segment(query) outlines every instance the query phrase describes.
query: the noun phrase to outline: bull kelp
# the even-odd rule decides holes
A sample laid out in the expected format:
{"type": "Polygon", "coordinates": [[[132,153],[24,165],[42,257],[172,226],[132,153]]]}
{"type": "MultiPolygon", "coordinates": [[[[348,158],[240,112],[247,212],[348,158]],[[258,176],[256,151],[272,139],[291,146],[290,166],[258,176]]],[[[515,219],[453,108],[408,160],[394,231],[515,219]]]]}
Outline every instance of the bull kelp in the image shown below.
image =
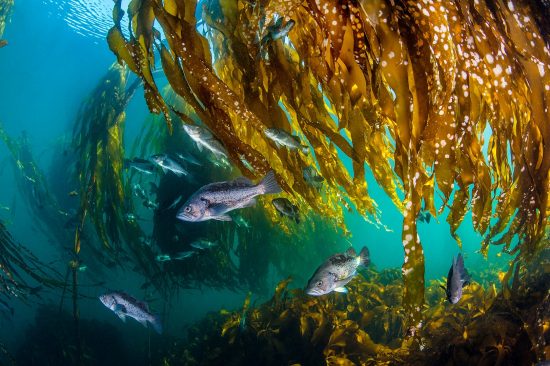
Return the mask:
{"type": "MultiPolygon", "coordinates": [[[[411,327],[418,327],[424,296],[424,254],[417,232],[416,216],[423,208],[435,216],[449,206],[447,218],[453,237],[461,244],[456,232],[469,209],[475,230],[486,236],[480,248],[486,254],[490,244],[503,246],[503,251],[529,258],[542,246],[548,221],[550,151],[544,142],[550,139],[548,104],[550,89],[550,54],[533,15],[535,9],[527,3],[494,1],[465,2],[361,1],[201,1],[187,1],[133,0],[128,7],[130,39],[125,39],[119,22],[124,15],[118,0],[113,11],[114,27],[109,31],[108,45],[118,58],[145,82],[145,98],[152,113],[164,113],[169,129],[175,128],[169,111],[172,106],[163,98],[152,75],[157,57],[173,90],[187,102],[199,118],[228,149],[231,160],[240,168],[243,156],[255,171],[242,170],[245,175],[257,177],[274,168],[286,191],[324,215],[338,216],[342,226],[342,196],[350,200],[360,214],[378,218],[377,206],[367,190],[365,164],[403,214],[402,236],[405,259],[402,269],[404,280],[404,301],[411,327]],[[312,150],[308,156],[276,148],[263,132],[272,126],[296,133],[312,150]],[[321,196],[303,180],[303,168],[314,166],[328,182],[328,190],[321,196]],[[285,40],[261,42],[280,17],[295,23],[285,40]],[[165,43],[153,22],[158,21],[166,38],[165,43]],[[351,159],[351,172],[343,164],[344,159],[351,159]],[[443,202],[435,204],[440,194],[443,202]]],[[[182,116],[184,124],[193,122],[182,116]]]]}

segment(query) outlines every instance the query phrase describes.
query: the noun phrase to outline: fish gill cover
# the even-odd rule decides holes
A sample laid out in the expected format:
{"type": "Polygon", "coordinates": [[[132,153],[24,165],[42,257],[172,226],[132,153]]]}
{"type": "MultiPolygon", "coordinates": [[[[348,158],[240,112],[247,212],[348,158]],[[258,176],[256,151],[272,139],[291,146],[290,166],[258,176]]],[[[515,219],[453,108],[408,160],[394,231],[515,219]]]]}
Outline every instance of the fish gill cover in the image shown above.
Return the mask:
{"type": "MultiPolygon", "coordinates": [[[[359,213],[378,222],[379,212],[365,181],[366,165],[403,215],[402,238],[405,257],[403,268],[403,301],[411,330],[420,324],[424,294],[424,254],[417,232],[416,218],[423,206],[433,217],[450,208],[447,218],[453,237],[461,244],[456,231],[470,209],[475,230],[486,237],[480,248],[486,255],[489,245],[503,245],[503,251],[528,259],[543,245],[548,221],[548,200],[550,157],[549,142],[550,54],[537,24],[540,19],[535,4],[511,1],[441,2],[391,1],[218,1],[132,0],[127,10],[130,37],[124,38],[120,23],[124,13],[118,0],[113,10],[114,27],[109,31],[107,42],[120,61],[143,80],[146,100],[151,112],[164,114],[169,131],[177,131],[181,122],[170,114],[174,111],[184,123],[195,124],[193,114],[226,146],[230,159],[245,175],[257,179],[273,168],[284,190],[295,196],[301,208],[308,206],[326,216],[335,217],[343,229],[343,205],[348,199],[359,213]],[[277,128],[296,134],[311,150],[308,156],[277,147],[263,132],[268,128],[277,128]],[[161,94],[153,76],[157,57],[172,88],[190,107],[180,111],[161,94]],[[316,168],[329,185],[323,195],[304,180],[303,169],[309,166],[316,168]],[[279,35],[269,34],[280,17],[296,23],[286,27],[288,38],[275,41],[279,35]],[[162,41],[154,22],[160,26],[167,41],[162,41]],[[444,199],[442,205],[435,205],[438,194],[444,199]],[[343,164],[351,159],[351,172],[343,164]],[[245,168],[243,159],[254,169],[245,168]]],[[[273,208],[267,208],[271,218],[277,216],[273,208]]]]}

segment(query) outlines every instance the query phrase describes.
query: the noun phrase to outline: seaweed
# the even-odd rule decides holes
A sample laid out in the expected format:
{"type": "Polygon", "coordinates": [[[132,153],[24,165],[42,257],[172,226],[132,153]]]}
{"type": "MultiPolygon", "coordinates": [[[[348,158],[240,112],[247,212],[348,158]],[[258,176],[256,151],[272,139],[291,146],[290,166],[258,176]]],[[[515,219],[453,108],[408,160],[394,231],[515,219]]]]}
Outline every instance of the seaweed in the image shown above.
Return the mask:
{"type": "MultiPolygon", "coordinates": [[[[309,297],[300,289],[288,289],[289,280],[282,281],[276,288],[272,299],[256,307],[250,307],[248,298],[241,310],[211,314],[188,330],[187,340],[176,344],[172,356],[165,359],[168,365],[216,365],[222,362],[226,365],[254,364],[271,365],[291,364],[310,365],[501,365],[529,365],[548,358],[546,340],[549,335],[549,273],[525,268],[518,272],[520,286],[512,297],[507,298],[503,290],[497,291],[494,285],[485,287],[475,282],[466,287],[462,300],[454,306],[448,304],[438,281],[433,281],[427,288],[429,304],[422,309],[424,321],[418,329],[416,338],[407,340],[404,334],[407,317],[401,298],[404,284],[397,269],[378,271],[372,268],[365,271],[348,285],[350,292],[346,295],[334,293],[324,297],[309,297]]],[[[536,259],[548,263],[548,251],[536,259]]]]}
{"type": "Polygon", "coordinates": [[[14,4],[14,0],[0,0],[0,39],[3,34],[5,29],[5,27],[11,13],[11,10],[14,4]]]}
{"type": "MultiPolygon", "coordinates": [[[[447,217],[453,237],[461,244],[456,232],[469,208],[472,212],[474,229],[486,237],[480,248],[485,255],[490,244],[503,246],[503,251],[529,258],[545,245],[543,240],[548,222],[548,202],[550,159],[547,104],[550,85],[550,55],[529,3],[486,0],[473,3],[456,1],[431,6],[407,1],[220,1],[133,0],[129,7],[130,37],[125,39],[119,27],[123,13],[120,0],[114,4],[114,24],[106,40],[117,57],[145,82],[145,99],[153,113],[164,112],[169,130],[174,125],[168,111],[172,106],[161,95],[152,76],[155,58],[160,57],[163,71],[174,91],[188,103],[194,113],[228,149],[232,161],[247,176],[258,177],[273,168],[285,190],[303,206],[307,205],[324,215],[335,217],[344,228],[341,196],[349,200],[360,214],[378,219],[378,209],[367,188],[364,169],[367,163],[376,180],[404,215],[402,234],[405,261],[402,268],[405,284],[403,295],[411,331],[420,324],[420,312],[424,299],[424,258],[415,220],[423,206],[434,217],[450,207],[447,217]],[[276,148],[262,131],[270,126],[292,131],[311,147],[312,154],[307,157],[276,148]],[[287,38],[265,44],[259,42],[278,18],[296,21],[287,38]],[[305,183],[301,172],[306,166],[316,167],[327,182],[323,195],[305,183]],[[253,172],[243,168],[242,156],[252,165],[253,172]],[[152,26],[157,20],[167,40],[152,26]],[[440,194],[444,202],[437,208],[435,197],[440,194]],[[351,160],[351,172],[342,162],[351,160]]],[[[180,115],[185,123],[192,122],[184,115],[180,115]]]]}

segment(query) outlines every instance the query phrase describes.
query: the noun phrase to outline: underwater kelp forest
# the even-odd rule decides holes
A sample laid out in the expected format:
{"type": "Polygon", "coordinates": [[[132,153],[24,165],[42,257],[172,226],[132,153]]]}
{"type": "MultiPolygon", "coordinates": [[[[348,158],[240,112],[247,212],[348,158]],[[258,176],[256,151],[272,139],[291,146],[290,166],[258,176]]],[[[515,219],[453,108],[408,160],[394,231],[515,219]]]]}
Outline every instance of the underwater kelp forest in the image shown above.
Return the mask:
{"type": "Polygon", "coordinates": [[[0,365],[550,365],[550,4],[544,0],[403,1],[399,0],[0,0],[0,365]]]}

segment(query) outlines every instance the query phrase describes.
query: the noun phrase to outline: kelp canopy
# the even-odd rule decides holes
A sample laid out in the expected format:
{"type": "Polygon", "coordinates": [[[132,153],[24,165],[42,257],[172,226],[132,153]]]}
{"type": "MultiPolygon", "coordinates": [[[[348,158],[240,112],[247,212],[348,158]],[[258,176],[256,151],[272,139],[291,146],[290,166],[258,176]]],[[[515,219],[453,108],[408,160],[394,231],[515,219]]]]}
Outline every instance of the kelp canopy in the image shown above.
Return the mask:
{"type": "Polygon", "coordinates": [[[12,8],[14,4],[14,0],[0,0],[0,37],[1,37],[4,31],[6,23],[12,8]]]}
{"type": "MultiPolygon", "coordinates": [[[[434,215],[449,207],[448,221],[454,238],[467,210],[471,210],[474,228],[486,237],[481,250],[487,254],[488,244],[503,245],[505,251],[528,257],[540,248],[548,222],[550,113],[550,53],[534,19],[534,9],[524,2],[488,0],[471,2],[455,1],[333,1],[329,0],[233,1],[134,0],[129,4],[130,40],[123,38],[120,22],[123,13],[117,0],[113,13],[115,25],[108,34],[108,44],[119,59],[144,80],[145,98],[152,113],[164,112],[170,127],[169,106],[159,92],[152,74],[157,56],[172,88],[189,104],[200,119],[228,149],[232,161],[246,174],[258,177],[273,168],[286,191],[323,214],[342,218],[342,196],[350,200],[361,214],[377,217],[377,208],[365,181],[366,165],[403,214],[404,280],[404,302],[413,323],[417,325],[424,296],[424,258],[416,226],[416,215],[424,208],[434,215]],[[271,126],[294,132],[312,148],[308,157],[275,147],[263,131],[271,126]],[[302,172],[306,166],[315,166],[331,186],[322,196],[305,182],[302,172]],[[261,42],[280,16],[297,22],[284,40],[261,42]],[[165,43],[152,24],[159,23],[166,38],[165,43]],[[244,159],[254,168],[254,173],[242,168],[244,159]],[[443,196],[443,205],[435,207],[435,195],[443,196]],[[343,164],[351,160],[350,172],[343,164]]],[[[182,114],[185,124],[193,122],[182,114]]]]}

